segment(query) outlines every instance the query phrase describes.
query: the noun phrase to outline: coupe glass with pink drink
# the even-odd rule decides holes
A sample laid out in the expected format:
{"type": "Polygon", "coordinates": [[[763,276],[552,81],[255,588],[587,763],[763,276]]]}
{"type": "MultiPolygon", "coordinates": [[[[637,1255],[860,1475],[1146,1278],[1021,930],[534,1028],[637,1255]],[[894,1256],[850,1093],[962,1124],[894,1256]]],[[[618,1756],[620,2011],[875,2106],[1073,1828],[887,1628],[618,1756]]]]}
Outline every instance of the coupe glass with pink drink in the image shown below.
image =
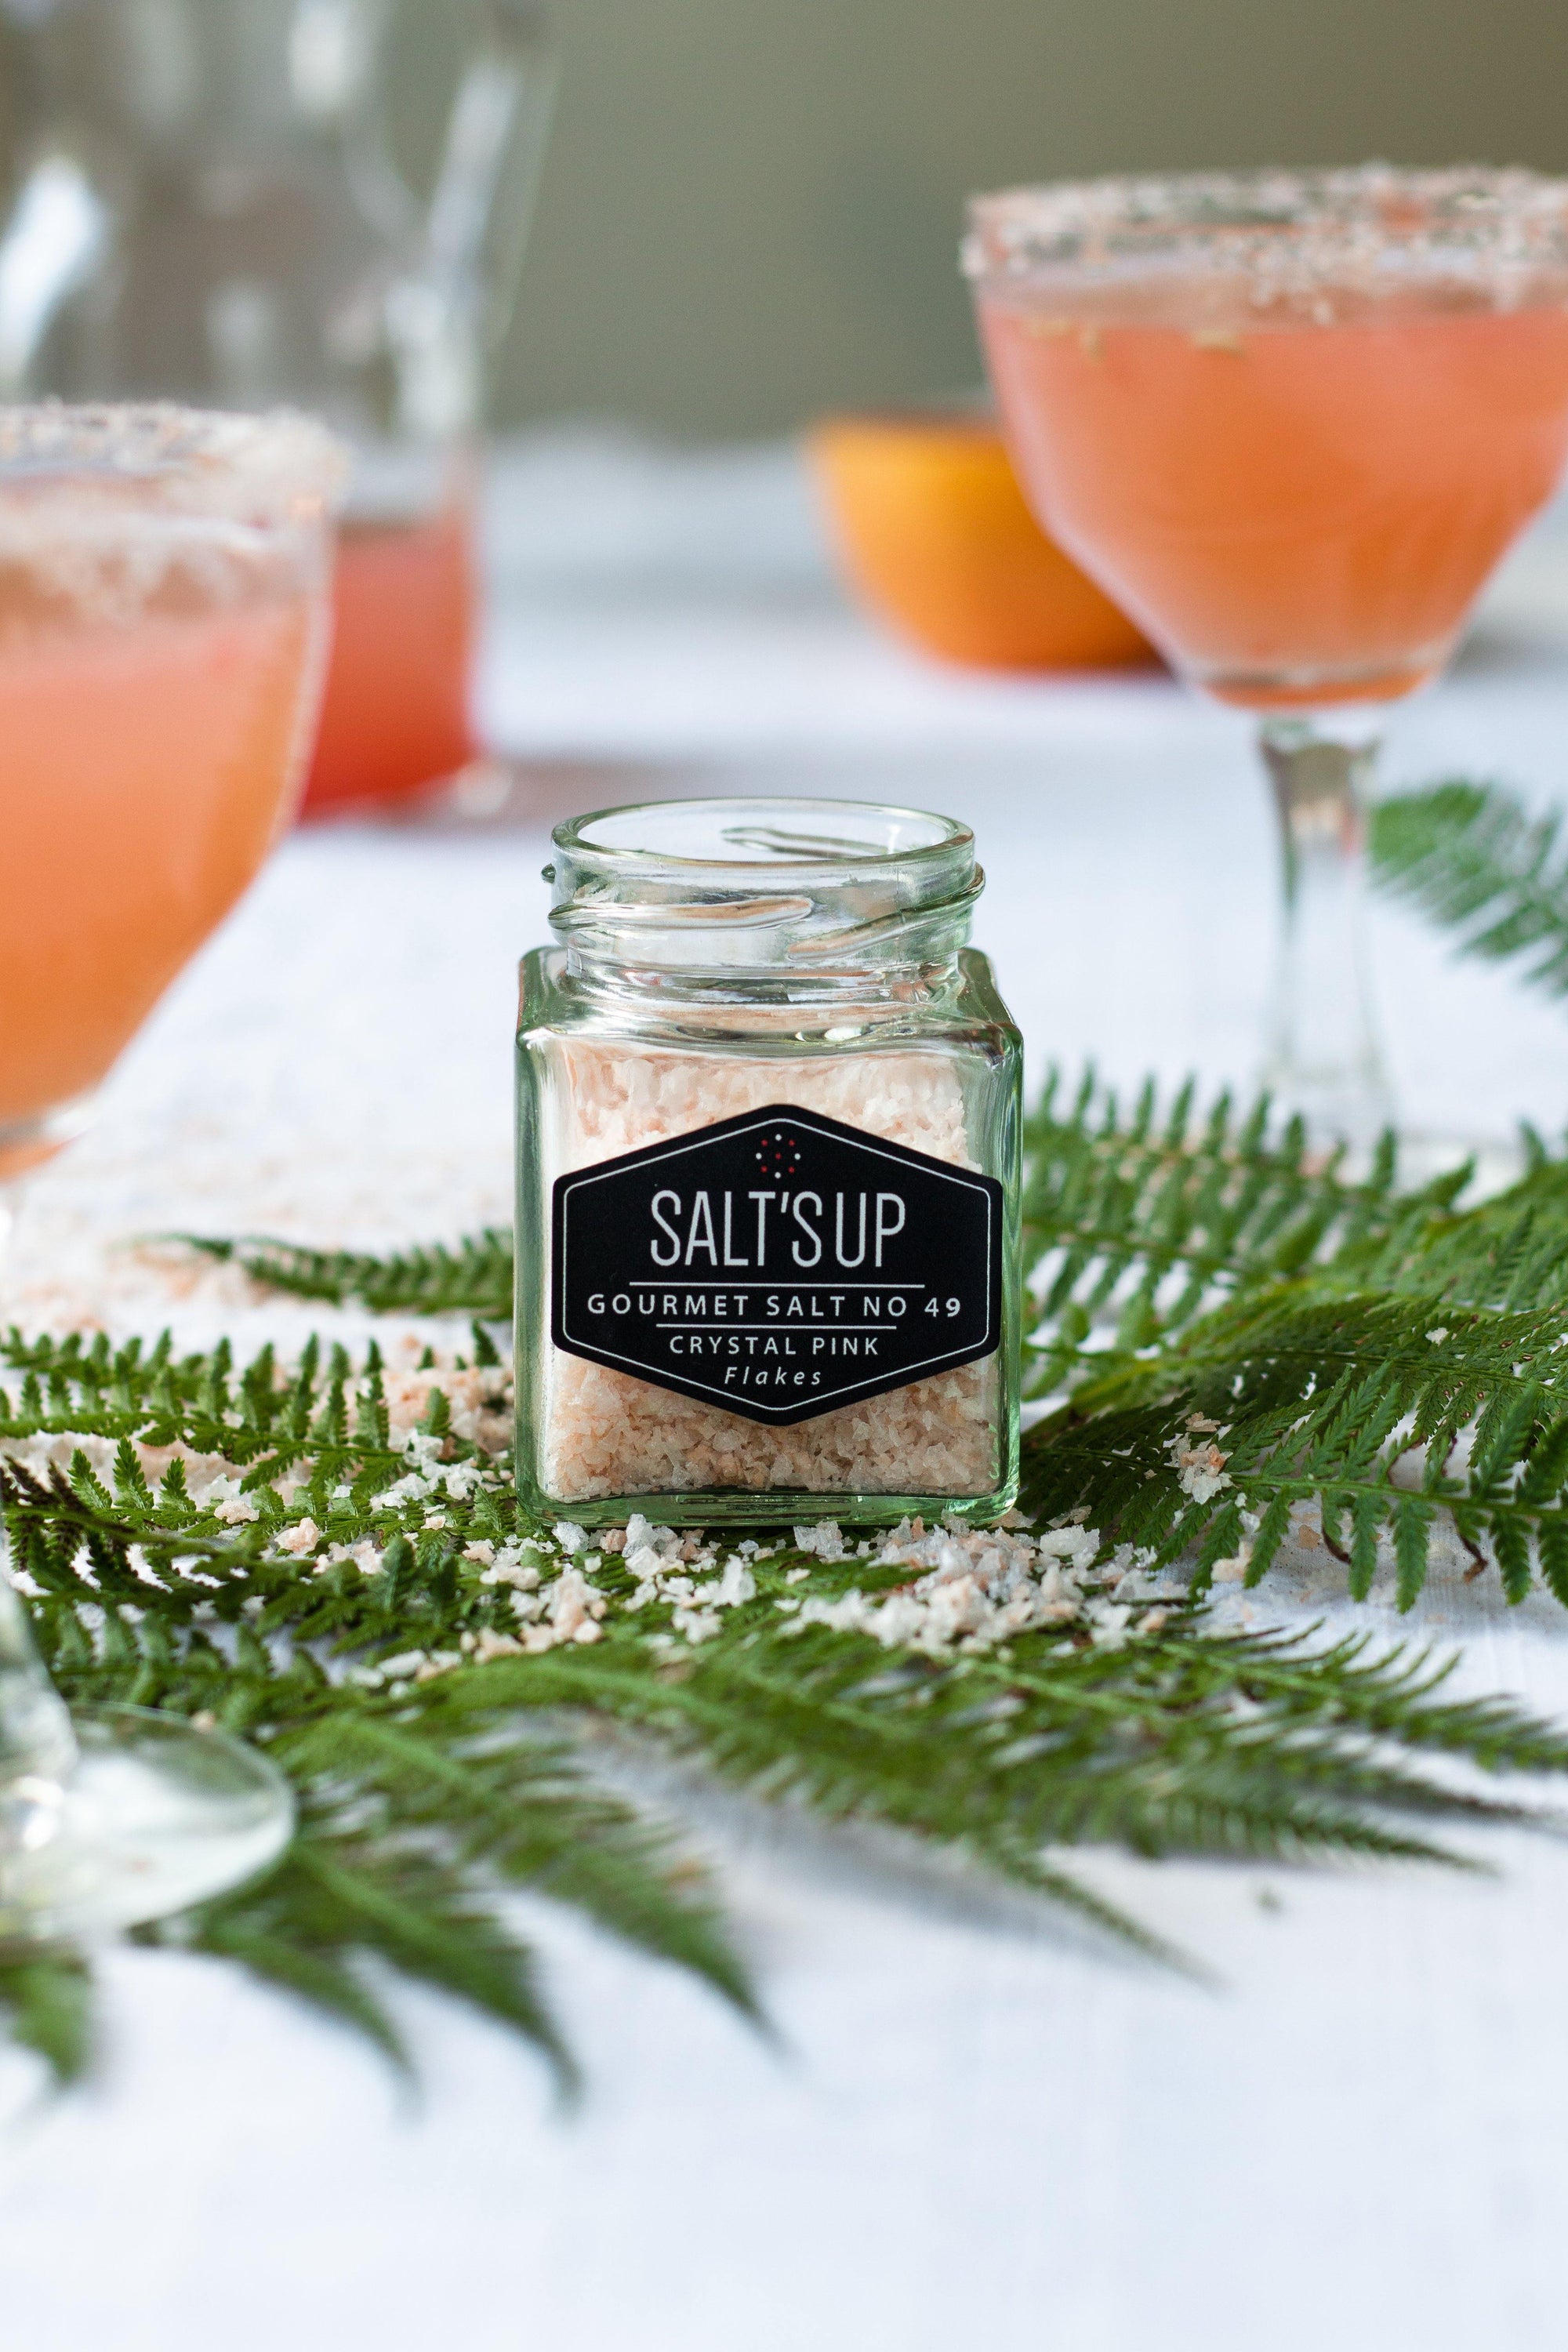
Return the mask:
{"type": "Polygon", "coordinates": [[[1040,519],[1158,644],[1179,672],[1222,701],[1258,714],[1260,746],[1281,821],[1284,898],[1282,952],[1267,1074],[1278,1099],[1320,1140],[1367,1145],[1386,1119],[1390,1101],[1367,1005],[1359,929],[1363,813],[1384,708],[1442,669],[1487,575],[1557,484],[1568,455],[1568,184],[1521,172],[1410,172],[1369,168],[1105,181],[1022,188],[975,199],[964,256],[1009,445],[1040,519]]]}
{"type": "MultiPolygon", "coordinates": [[[[332,436],[300,417],[219,416],[168,407],[75,409],[56,404],[0,410],[0,1227],[7,1185],[47,1160],[79,1126],[89,1097],[163,990],[241,894],[292,813],[309,751],[327,648],[331,516],[345,465],[332,436]]],[[[130,1708],[70,1718],[33,1653],[25,1614],[0,1566],[0,1940],[107,1929],[181,1907],[262,1866],[286,1841],[292,1817],[286,1786],[253,1748],[130,1708]]]]}

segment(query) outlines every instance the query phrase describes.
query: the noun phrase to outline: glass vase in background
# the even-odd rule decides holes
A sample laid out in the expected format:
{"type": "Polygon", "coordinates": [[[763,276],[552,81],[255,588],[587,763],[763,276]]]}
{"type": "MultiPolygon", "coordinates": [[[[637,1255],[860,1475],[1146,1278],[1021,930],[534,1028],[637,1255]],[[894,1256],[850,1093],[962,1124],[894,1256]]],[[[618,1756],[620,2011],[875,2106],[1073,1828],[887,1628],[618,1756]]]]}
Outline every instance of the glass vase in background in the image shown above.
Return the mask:
{"type": "Polygon", "coordinates": [[[975,199],[965,259],[1010,448],[1041,520],[1189,680],[1221,701],[1254,714],[1281,831],[1283,908],[1279,967],[1265,1076],[1280,1107],[1301,1115],[1314,1141],[1368,1149],[1390,1116],[1391,1097],[1368,1002],[1360,919],[1364,805],[1384,709],[1442,670],[1487,576],[1553,490],[1568,457],[1568,184],[1521,172],[1405,172],[1373,165],[1358,171],[1195,175],[1028,187],[975,199]]]}
{"type": "MultiPolygon", "coordinates": [[[[170,406],[72,408],[57,404],[0,410],[0,1208],[79,1129],[94,1091],[158,997],[247,887],[293,812],[319,702],[328,635],[331,523],[347,453],[310,419],[196,414],[170,406]]],[[[264,1760],[233,1740],[129,1709],[69,1719],[48,1685],[0,1563],[0,1940],[103,1930],[182,1906],[260,1867],[287,1840],[291,1816],[287,1789],[264,1760]]]]}
{"type": "Polygon", "coordinates": [[[466,769],[480,756],[469,709],[477,614],[476,439],[484,417],[487,369],[508,325],[553,98],[553,54],[533,0],[458,0],[434,13],[405,0],[0,0],[19,152],[8,215],[0,230],[0,401],[57,394],[72,400],[170,398],[196,406],[258,410],[282,404],[315,413],[353,446],[356,463],[340,536],[332,657],[304,805],[315,811],[415,794],[466,769]],[[426,93],[446,79],[453,91],[442,134],[431,142],[426,93]]]}

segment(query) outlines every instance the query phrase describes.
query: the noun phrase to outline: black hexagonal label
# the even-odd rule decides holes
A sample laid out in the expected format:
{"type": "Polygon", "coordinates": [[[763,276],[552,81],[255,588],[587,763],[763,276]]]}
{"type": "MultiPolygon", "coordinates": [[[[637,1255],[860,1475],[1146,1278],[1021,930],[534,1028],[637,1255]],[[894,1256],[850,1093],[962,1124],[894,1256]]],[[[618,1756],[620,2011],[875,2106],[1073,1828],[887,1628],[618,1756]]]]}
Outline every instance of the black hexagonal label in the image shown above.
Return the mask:
{"type": "Polygon", "coordinates": [[[993,1353],[1000,1337],[1004,1219],[1001,1184],[812,1112],[777,1104],[563,1176],[553,1185],[552,1333],[557,1348],[757,1422],[791,1424],[993,1353]]]}

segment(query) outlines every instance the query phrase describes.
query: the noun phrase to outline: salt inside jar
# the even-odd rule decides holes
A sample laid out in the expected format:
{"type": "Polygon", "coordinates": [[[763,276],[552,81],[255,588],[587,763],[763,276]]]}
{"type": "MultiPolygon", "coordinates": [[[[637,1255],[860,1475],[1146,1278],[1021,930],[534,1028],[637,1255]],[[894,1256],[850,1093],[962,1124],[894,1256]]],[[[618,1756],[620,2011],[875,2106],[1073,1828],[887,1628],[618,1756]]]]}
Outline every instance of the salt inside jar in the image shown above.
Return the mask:
{"type": "Polygon", "coordinates": [[[939,814],[853,802],[773,798],[674,802],[600,812],[556,828],[552,922],[561,942],[523,959],[518,1039],[518,1483],[535,1511],[598,1525],[639,1509],[707,1522],[888,1521],[913,1512],[994,1519],[1016,1499],[1018,1456],[1020,1041],[982,955],[965,944],[982,877],[970,829],[939,814]]]}

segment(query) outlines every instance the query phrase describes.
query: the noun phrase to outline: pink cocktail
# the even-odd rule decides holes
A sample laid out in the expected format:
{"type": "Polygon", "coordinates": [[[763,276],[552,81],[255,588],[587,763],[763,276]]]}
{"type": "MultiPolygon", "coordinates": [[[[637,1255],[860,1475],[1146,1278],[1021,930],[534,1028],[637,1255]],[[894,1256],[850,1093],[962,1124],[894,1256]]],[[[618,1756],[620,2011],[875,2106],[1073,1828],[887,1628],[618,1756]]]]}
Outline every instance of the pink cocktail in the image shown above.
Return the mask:
{"type": "Polygon", "coordinates": [[[0,411],[0,1180],[47,1156],[171,981],[241,895],[292,813],[310,745],[328,640],[329,507],[338,474],[335,444],[304,420],[205,416],[171,408],[76,410],[52,407],[0,411]]]}
{"type": "MultiPolygon", "coordinates": [[[[327,642],[331,516],[343,468],[338,444],[303,418],[220,416],[165,407],[50,407],[0,409],[0,1228],[7,1183],[49,1157],[164,987],[243,892],[293,810],[313,725],[327,642]]],[[[33,1651],[26,1617],[0,1562],[0,1945],[98,1933],[183,1908],[266,1866],[288,1842],[293,1816],[288,1786],[259,1752],[219,1733],[132,1710],[68,1716],[33,1651]]]]}
{"type": "Polygon", "coordinates": [[[1360,986],[1354,914],[1363,784],[1380,707],[1430,679],[1450,655],[1477,593],[1508,545],[1552,493],[1568,459],[1568,185],[1522,173],[1404,173],[1372,166],[1358,172],[1183,177],[1028,188],[976,200],[967,256],[989,364],[1015,459],[1041,519],[1197,686],[1258,714],[1285,833],[1286,955],[1269,1075],[1279,1094],[1325,1136],[1365,1140],[1385,1115],[1386,1095],[1360,986]]]}

